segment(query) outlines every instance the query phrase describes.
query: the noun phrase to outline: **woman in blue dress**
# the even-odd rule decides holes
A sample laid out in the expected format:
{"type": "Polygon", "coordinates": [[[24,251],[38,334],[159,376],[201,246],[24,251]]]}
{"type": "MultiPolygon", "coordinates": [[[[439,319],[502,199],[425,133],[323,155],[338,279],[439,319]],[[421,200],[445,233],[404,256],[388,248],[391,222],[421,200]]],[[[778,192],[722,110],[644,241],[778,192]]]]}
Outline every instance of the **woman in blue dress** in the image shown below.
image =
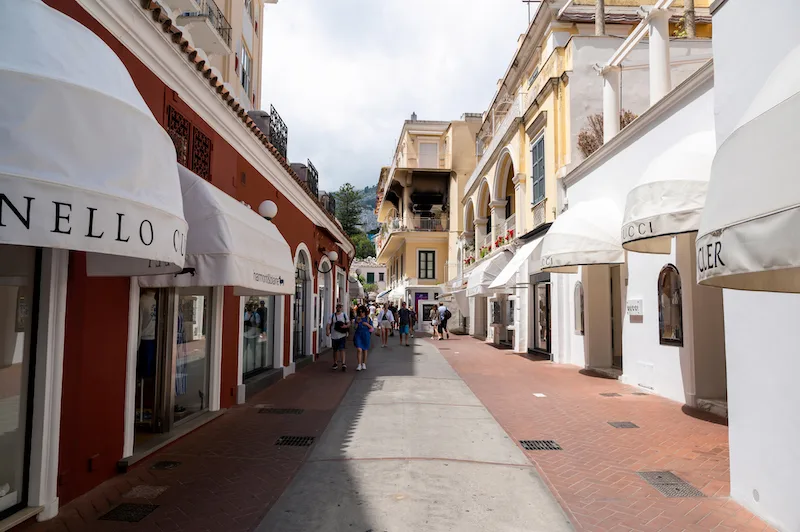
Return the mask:
{"type": "Polygon", "coordinates": [[[368,352],[370,345],[373,328],[370,320],[367,315],[367,310],[365,306],[360,306],[357,311],[357,318],[355,319],[354,344],[357,349],[357,366],[356,371],[366,370],[366,364],[368,352]]]}

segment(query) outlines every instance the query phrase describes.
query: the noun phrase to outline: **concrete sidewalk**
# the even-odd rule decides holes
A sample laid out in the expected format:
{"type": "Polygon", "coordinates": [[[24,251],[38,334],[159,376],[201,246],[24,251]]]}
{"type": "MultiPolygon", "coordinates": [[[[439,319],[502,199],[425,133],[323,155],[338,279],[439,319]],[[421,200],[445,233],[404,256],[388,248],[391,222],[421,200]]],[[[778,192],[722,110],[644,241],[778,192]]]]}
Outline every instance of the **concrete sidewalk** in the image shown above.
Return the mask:
{"type": "Polygon", "coordinates": [[[566,516],[523,452],[510,438],[437,350],[451,344],[417,339],[411,347],[400,347],[390,338],[390,348],[372,351],[367,371],[360,372],[307,461],[257,530],[261,532],[340,531],[406,532],[427,531],[559,532],[573,529],[566,516]]]}

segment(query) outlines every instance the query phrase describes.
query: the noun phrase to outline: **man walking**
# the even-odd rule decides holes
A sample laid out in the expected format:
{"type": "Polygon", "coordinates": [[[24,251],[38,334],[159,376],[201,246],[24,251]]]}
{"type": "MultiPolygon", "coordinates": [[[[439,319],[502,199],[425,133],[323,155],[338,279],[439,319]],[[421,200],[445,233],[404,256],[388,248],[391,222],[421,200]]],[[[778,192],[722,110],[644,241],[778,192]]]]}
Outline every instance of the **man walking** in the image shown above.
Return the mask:
{"type": "Polygon", "coordinates": [[[346,372],[345,348],[350,322],[347,313],[343,312],[343,304],[337,304],[335,313],[330,318],[326,328],[326,334],[332,338],[332,345],[334,353],[334,362],[332,368],[334,371],[339,369],[339,360],[341,360],[341,370],[346,372]]]}
{"type": "Polygon", "coordinates": [[[398,310],[394,303],[389,303],[388,309],[391,314],[393,317],[390,330],[390,336],[394,337],[394,331],[396,323],[397,311],[398,310]]]}
{"type": "Polygon", "coordinates": [[[447,339],[449,339],[448,321],[452,315],[446,305],[442,302],[438,308],[439,325],[438,326],[439,340],[443,340],[446,333],[447,339]]]}
{"type": "Polygon", "coordinates": [[[411,311],[407,308],[405,300],[401,302],[401,307],[398,311],[399,334],[400,338],[400,345],[410,346],[408,339],[411,320],[411,311]]]}

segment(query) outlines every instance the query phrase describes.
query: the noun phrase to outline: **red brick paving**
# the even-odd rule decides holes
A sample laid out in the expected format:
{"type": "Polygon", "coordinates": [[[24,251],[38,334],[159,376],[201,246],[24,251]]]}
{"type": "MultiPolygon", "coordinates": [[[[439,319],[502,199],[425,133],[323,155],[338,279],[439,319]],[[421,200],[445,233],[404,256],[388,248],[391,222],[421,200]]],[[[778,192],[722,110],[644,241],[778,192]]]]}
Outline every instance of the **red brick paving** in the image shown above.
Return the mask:
{"type": "Polygon", "coordinates": [[[254,529],[283,492],[306,459],[311,448],[276,447],[273,442],[281,435],[320,436],[353,380],[355,372],[332,374],[328,356],[253,397],[247,404],[235,408],[138,464],[126,473],[108,481],[62,508],[57,518],[43,523],[32,522],[18,528],[26,532],[133,531],[249,532],[254,529]],[[154,512],[136,524],[97,520],[100,516],[122,502],[147,503],[160,505],[154,512]],[[152,500],[122,498],[131,488],[139,485],[170,486],[165,492],[152,500]],[[283,408],[302,408],[306,411],[300,415],[259,414],[256,405],[263,404],[283,408]],[[156,471],[148,468],[159,460],[174,460],[182,463],[174,470],[156,471]]]}
{"type": "Polygon", "coordinates": [[[631,394],[639,390],[616,381],[580,374],[577,367],[536,360],[499,350],[472,338],[462,336],[451,339],[442,354],[513,439],[553,439],[561,445],[563,451],[524,451],[540,472],[579,531],[709,531],[720,532],[773,530],[729,498],[728,428],[705,415],[703,420],[685,413],[681,405],[655,395],[639,396],[631,394]],[[704,492],[706,498],[666,498],[643,481],[636,471],[669,470],[704,492]],[[608,425],[608,421],[633,421],[640,429],[617,429],[608,425]],[[618,392],[622,397],[602,397],[599,393],[618,392]],[[537,398],[532,393],[543,393],[547,397],[537,398]]]}

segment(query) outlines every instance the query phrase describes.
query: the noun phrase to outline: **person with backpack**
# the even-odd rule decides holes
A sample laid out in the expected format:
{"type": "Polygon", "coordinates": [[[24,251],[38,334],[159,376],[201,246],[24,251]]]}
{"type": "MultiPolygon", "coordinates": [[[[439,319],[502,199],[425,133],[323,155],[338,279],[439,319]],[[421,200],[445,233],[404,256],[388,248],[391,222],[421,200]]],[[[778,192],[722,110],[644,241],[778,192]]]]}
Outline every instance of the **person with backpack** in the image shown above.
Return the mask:
{"type": "Polygon", "coordinates": [[[378,315],[378,320],[380,325],[381,345],[382,348],[387,347],[389,334],[394,322],[394,317],[391,311],[385,303],[378,315]]]}
{"type": "Polygon", "coordinates": [[[400,345],[410,346],[408,339],[411,320],[411,311],[407,307],[406,302],[402,300],[401,307],[397,313],[398,315],[397,320],[399,324],[399,329],[400,345]]]}
{"type": "Polygon", "coordinates": [[[353,338],[354,344],[357,349],[357,357],[358,365],[355,371],[362,371],[367,369],[366,364],[369,348],[370,350],[371,336],[373,329],[372,323],[368,316],[368,309],[364,306],[360,306],[357,311],[357,318],[355,319],[354,336],[353,338]]]}
{"type": "Polygon", "coordinates": [[[346,339],[349,331],[350,321],[347,315],[343,310],[343,304],[337,304],[335,313],[331,315],[326,330],[327,335],[332,338],[332,342],[334,354],[334,362],[332,368],[334,371],[339,369],[339,362],[341,359],[341,369],[343,372],[347,369],[346,365],[345,354],[346,339]]]}
{"type": "Polygon", "coordinates": [[[439,325],[438,326],[439,340],[443,340],[446,333],[448,340],[449,338],[449,331],[447,327],[448,320],[453,316],[450,311],[444,303],[442,302],[438,308],[439,325]]]}

